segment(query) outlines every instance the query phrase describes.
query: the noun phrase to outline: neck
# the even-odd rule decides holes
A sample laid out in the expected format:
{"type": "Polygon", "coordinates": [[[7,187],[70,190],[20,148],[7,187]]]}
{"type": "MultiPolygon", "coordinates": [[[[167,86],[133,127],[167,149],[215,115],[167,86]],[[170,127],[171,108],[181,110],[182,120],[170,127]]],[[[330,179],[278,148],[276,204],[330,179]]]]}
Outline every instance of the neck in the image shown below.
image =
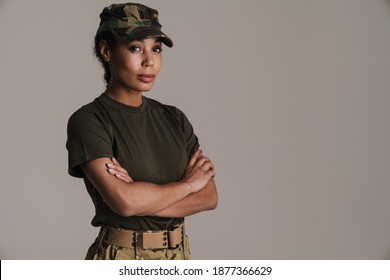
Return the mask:
{"type": "Polygon", "coordinates": [[[140,107],[142,104],[142,92],[129,89],[113,84],[110,83],[104,93],[105,94],[111,98],[119,102],[129,106],[136,107],[140,107]]]}

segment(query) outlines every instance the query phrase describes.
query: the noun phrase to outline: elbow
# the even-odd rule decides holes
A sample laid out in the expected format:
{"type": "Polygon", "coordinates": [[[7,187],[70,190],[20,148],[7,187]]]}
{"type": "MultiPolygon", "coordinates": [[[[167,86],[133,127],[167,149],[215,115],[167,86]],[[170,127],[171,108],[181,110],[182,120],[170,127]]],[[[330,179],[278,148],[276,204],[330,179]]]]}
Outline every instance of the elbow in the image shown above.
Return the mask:
{"type": "Polygon", "coordinates": [[[214,180],[213,179],[213,183],[214,187],[209,200],[209,210],[213,210],[217,208],[218,204],[218,195],[217,188],[216,188],[214,180]]]}
{"type": "Polygon", "coordinates": [[[218,202],[218,195],[215,191],[215,194],[211,197],[209,201],[208,210],[213,210],[217,208],[218,202]]]}
{"type": "Polygon", "coordinates": [[[218,204],[218,193],[216,188],[214,184],[214,186],[213,191],[210,192],[208,196],[206,208],[206,210],[213,210],[217,208],[218,204]]]}
{"type": "Polygon", "coordinates": [[[218,202],[218,197],[217,194],[211,206],[211,209],[209,210],[213,210],[217,208],[218,202]]]}
{"type": "Polygon", "coordinates": [[[120,216],[124,217],[137,216],[143,216],[147,215],[145,207],[146,207],[145,203],[141,202],[143,201],[136,197],[138,196],[129,195],[126,193],[121,192],[117,192],[116,195],[110,197],[108,205],[109,207],[112,211],[120,216]],[[128,198],[131,197],[130,199],[128,198]]]}
{"type": "Polygon", "coordinates": [[[135,212],[133,208],[125,205],[110,205],[110,208],[112,211],[120,216],[125,217],[134,216],[135,214],[135,212]]]}
{"type": "Polygon", "coordinates": [[[128,217],[133,216],[137,213],[131,209],[125,208],[119,208],[115,210],[113,209],[112,209],[115,213],[123,217],[128,217]]]}
{"type": "Polygon", "coordinates": [[[125,207],[120,207],[114,210],[115,209],[112,209],[115,213],[123,217],[138,216],[145,216],[146,214],[141,210],[135,207],[131,206],[123,206],[125,207]]]}
{"type": "Polygon", "coordinates": [[[126,201],[120,201],[122,202],[116,201],[115,203],[111,203],[111,205],[109,205],[110,209],[117,214],[123,217],[137,216],[141,216],[142,214],[141,208],[135,203],[130,202],[126,201]]]}
{"type": "Polygon", "coordinates": [[[217,200],[213,205],[212,203],[210,210],[215,210],[217,208],[218,202],[217,200]]]}
{"type": "Polygon", "coordinates": [[[143,206],[136,203],[126,203],[126,204],[119,208],[117,214],[124,217],[137,216],[144,216],[149,215],[149,214],[143,206]]]}

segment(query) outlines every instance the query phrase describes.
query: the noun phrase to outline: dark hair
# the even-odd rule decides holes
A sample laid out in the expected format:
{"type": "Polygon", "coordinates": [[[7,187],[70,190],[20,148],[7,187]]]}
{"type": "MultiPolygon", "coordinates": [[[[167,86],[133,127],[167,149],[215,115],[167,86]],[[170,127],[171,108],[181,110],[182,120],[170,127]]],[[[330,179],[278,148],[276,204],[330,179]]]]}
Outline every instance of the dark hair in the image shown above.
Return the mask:
{"type": "Polygon", "coordinates": [[[99,34],[95,36],[94,47],[94,53],[95,55],[102,65],[104,69],[104,78],[106,82],[107,86],[110,81],[111,75],[111,73],[109,65],[103,58],[100,52],[100,48],[99,47],[100,41],[105,40],[108,45],[108,47],[113,48],[116,46],[117,40],[115,36],[109,31],[108,32],[104,32],[99,34]]]}

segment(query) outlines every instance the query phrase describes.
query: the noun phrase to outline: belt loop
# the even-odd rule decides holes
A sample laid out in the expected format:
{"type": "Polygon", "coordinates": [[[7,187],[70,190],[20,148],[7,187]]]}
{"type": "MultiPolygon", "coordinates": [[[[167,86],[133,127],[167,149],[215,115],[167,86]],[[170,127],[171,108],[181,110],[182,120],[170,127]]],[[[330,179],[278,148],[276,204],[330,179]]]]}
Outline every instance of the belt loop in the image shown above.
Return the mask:
{"type": "Polygon", "coordinates": [[[143,232],[141,231],[135,231],[134,233],[135,241],[135,245],[134,247],[136,260],[143,260],[143,232]]]}

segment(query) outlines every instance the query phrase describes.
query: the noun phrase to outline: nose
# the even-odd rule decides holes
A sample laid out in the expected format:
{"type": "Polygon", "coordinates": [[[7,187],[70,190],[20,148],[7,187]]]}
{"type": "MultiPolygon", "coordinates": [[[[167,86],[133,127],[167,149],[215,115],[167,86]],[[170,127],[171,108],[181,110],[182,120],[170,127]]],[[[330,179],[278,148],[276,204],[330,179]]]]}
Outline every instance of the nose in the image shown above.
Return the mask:
{"type": "Polygon", "coordinates": [[[154,66],[154,63],[153,56],[152,52],[148,51],[144,51],[143,59],[142,64],[143,67],[150,67],[154,66]]]}

